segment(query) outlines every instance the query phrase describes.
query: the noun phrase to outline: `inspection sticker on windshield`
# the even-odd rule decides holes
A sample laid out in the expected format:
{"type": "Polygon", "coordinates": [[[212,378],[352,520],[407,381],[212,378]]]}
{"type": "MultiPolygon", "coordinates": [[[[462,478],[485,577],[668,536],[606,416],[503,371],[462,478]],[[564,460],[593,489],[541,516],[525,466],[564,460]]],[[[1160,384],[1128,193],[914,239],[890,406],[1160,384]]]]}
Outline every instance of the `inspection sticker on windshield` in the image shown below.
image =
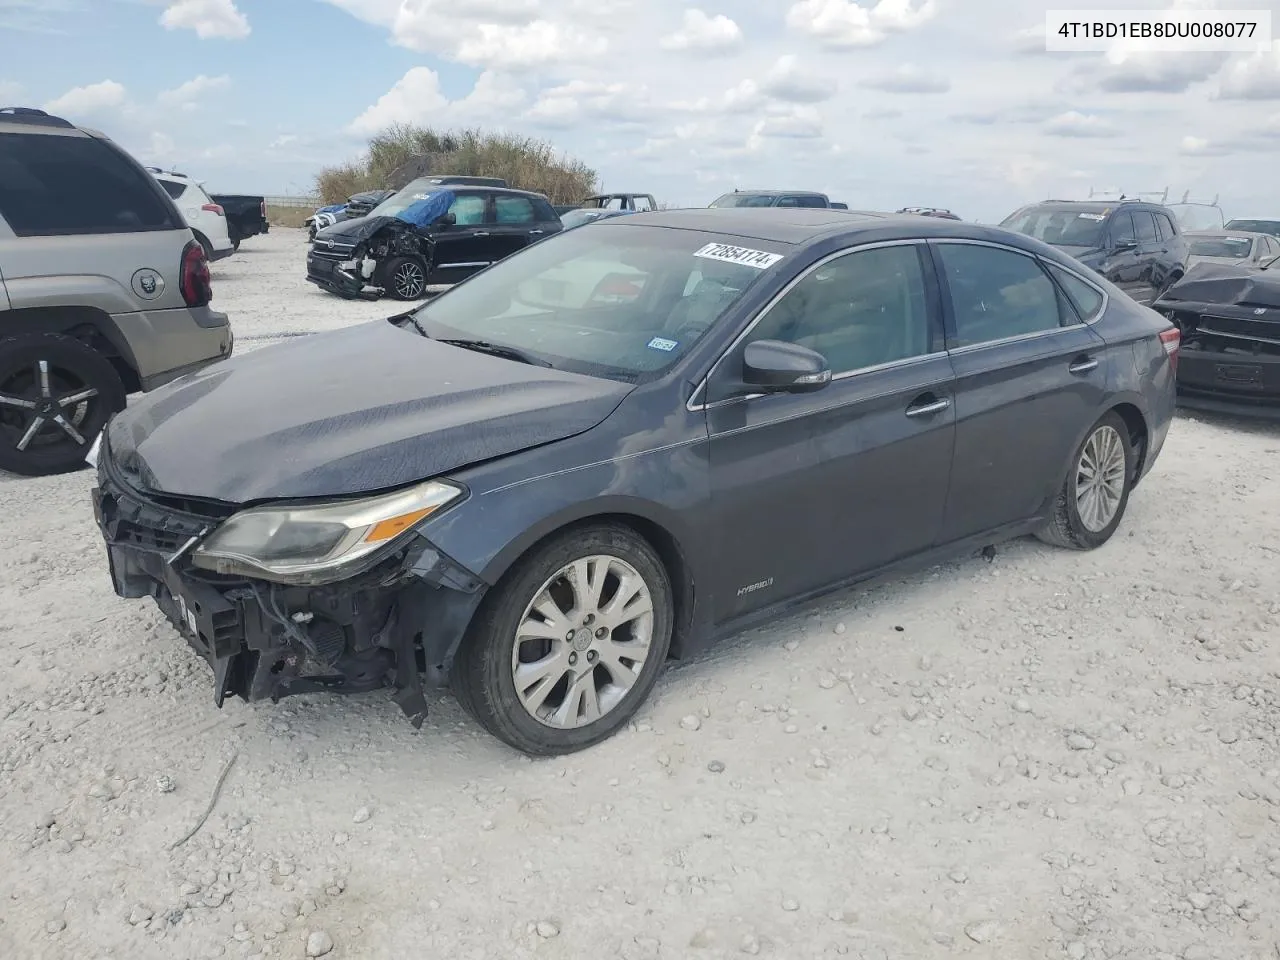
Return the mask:
{"type": "Polygon", "coordinates": [[[740,264],[763,270],[768,268],[783,259],[782,255],[719,243],[710,243],[695,252],[694,256],[726,262],[740,264]]]}
{"type": "Polygon", "coordinates": [[[1080,213],[1077,217],[1096,221],[1101,221],[1105,219],[1105,214],[1089,213],[1080,213]]]}
{"type": "Polygon", "coordinates": [[[649,341],[647,345],[650,349],[654,349],[669,352],[675,349],[678,345],[678,341],[657,337],[655,337],[649,341]]]}

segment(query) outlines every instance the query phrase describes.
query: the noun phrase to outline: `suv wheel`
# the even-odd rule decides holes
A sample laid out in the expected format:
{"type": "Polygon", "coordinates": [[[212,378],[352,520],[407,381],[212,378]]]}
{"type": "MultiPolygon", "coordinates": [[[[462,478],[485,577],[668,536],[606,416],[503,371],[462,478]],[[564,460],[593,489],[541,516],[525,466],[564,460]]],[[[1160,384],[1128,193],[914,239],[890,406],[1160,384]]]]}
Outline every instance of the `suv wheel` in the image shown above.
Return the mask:
{"type": "Polygon", "coordinates": [[[88,450],[108,419],[126,406],[126,392],[118,373],[107,359],[78,340],[57,334],[39,334],[0,340],[0,469],[27,476],[59,474],[83,468],[88,450]]]}
{"type": "Polygon", "coordinates": [[[389,262],[385,269],[386,282],[385,289],[393,299],[407,301],[421,300],[425,295],[427,286],[427,271],[424,263],[416,257],[396,257],[389,262]]]}
{"type": "Polygon", "coordinates": [[[538,756],[566,754],[589,747],[609,737],[633,715],[653,687],[669,650],[673,623],[673,592],[665,569],[651,545],[628,528],[608,523],[571,530],[524,557],[482,604],[452,665],[450,682],[459,701],[490,733],[527,754],[538,756]]]}

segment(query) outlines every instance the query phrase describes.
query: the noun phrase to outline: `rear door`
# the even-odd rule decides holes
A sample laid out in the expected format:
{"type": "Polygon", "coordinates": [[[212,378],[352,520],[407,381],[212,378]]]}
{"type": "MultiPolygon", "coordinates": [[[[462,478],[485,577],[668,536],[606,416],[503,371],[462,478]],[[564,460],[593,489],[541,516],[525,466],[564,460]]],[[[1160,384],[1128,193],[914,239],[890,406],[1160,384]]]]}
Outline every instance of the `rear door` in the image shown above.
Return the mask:
{"type": "Polygon", "coordinates": [[[877,568],[932,546],[941,531],[955,431],[951,368],[943,346],[936,288],[924,244],[900,242],[859,248],[827,258],[805,271],[725,356],[709,383],[708,417],[714,520],[721,562],[714,593],[718,620],[726,620],[877,568]],[[783,340],[821,352],[833,373],[832,382],[816,392],[717,399],[716,386],[740,371],[745,345],[760,340],[783,340]]]}
{"type": "Polygon", "coordinates": [[[1061,471],[1076,440],[1103,401],[1107,384],[1106,344],[1080,316],[1039,260],[1029,254],[991,242],[931,241],[944,289],[949,353],[955,372],[956,447],[942,536],[943,542],[952,542],[1035,517],[1062,481],[1061,471]]]}
{"type": "Polygon", "coordinates": [[[492,198],[491,217],[492,247],[495,261],[505,258],[528,245],[531,240],[531,232],[538,227],[536,212],[530,198],[518,195],[494,194],[492,198]]]}
{"type": "Polygon", "coordinates": [[[455,223],[432,228],[431,235],[434,245],[432,282],[443,284],[458,282],[499,259],[495,254],[488,203],[488,192],[479,190],[455,190],[455,199],[448,212],[454,215],[455,223]]]}

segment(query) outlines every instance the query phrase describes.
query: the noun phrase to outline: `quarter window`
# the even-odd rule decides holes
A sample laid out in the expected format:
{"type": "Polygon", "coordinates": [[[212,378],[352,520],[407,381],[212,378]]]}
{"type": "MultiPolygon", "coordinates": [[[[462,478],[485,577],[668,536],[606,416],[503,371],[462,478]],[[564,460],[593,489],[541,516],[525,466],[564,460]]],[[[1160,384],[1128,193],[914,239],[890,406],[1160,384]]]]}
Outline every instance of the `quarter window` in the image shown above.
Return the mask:
{"type": "Polygon", "coordinates": [[[834,373],[843,373],[930,353],[929,314],[918,245],[909,244],[852,252],[814,268],[774,305],[752,332],[750,341],[779,340],[805,346],[823,355],[834,373]]]}
{"type": "Polygon", "coordinates": [[[1054,330],[1062,325],[1063,306],[1057,288],[1034,258],[1011,250],[972,244],[940,243],[937,247],[942,262],[955,320],[957,346],[967,346],[1054,330]]]}
{"type": "Polygon", "coordinates": [[[168,194],[172,198],[176,200],[181,198],[187,189],[185,184],[179,182],[166,180],[160,180],[158,181],[168,194]]]}
{"type": "Polygon", "coordinates": [[[484,223],[485,201],[483,196],[472,194],[462,194],[456,196],[450,208],[449,212],[453,214],[457,225],[478,225],[484,223]]]}
{"type": "Polygon", "coordinates": [[[1104,297],[1096,288],[1070,273],[1052,264],[1045,265],[1064,290],[1081,320],[1090,321],[1098,314],[1104,304],[1104,297]]]}

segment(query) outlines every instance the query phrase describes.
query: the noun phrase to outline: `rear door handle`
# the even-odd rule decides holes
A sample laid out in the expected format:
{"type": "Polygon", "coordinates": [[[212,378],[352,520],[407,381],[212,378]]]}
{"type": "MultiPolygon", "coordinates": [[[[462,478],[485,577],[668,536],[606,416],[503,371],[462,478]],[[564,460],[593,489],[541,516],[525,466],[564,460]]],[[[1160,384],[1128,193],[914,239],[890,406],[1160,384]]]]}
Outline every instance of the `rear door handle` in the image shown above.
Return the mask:
{"type": "Polygon", "coordinates": [[[947,398],[941,398],[910,406],[905,412],[908,417],[919,417],[928,416],[943,411],[950,407],[951,401],[947,398]]]}
{"type": "Polygon", "coordinates": [[[1090,357],[1076,360],[1068,368],[1070,373],[1075,374],[1082,374],[1090,372],[1096,369],[1099,365],[1099,361],[1095,358],[1090,357]]]}
{"type": "Polygon", "coordinates": [[[490,236],[490,231],[478,231],[472,234],[472,236],[477,237],[486,237],[490,236]]]}
{"type": "Polygon", "coordinates": [[[534,230],[530,230],[529,233],[531,235],[539,235],[546,232],[540,229],[536,229],[534,230]]]}

